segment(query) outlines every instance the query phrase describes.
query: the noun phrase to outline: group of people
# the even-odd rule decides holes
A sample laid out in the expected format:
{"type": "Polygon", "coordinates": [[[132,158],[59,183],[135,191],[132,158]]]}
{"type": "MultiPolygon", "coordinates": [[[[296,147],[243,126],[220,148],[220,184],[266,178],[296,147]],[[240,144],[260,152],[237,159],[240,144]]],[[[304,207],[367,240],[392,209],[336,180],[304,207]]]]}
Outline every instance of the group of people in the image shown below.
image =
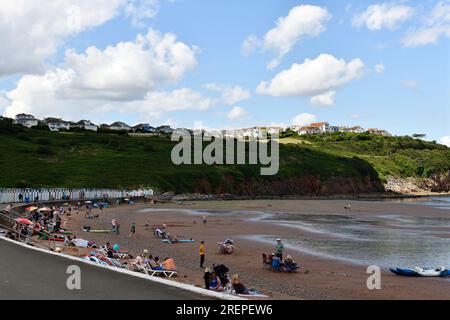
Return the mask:
{"type": "Polygon", "coordinates": [[[166,258],[161,262],[159,257],[151,255],[147,249],[145,249],[135,258],[129,261],[128,265],[128,269],[134,271],[140,271],[145,268],[152,270],[156,270],[175,271],[177,270],[174,258],[166,258]]]}

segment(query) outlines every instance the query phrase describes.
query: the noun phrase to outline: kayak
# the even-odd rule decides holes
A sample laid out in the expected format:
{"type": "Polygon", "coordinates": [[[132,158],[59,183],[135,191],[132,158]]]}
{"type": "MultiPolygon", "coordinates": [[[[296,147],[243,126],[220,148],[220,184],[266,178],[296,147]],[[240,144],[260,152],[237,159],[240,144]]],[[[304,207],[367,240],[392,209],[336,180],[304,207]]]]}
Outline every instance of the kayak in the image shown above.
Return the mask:
{"type": "Polygon", "coordinates": [[[110,230],[96,230],[82,229],[82,231],[92,233],[110,233],[110,230]]]}
{"type": "Polygon", "coordinates": [[[168,239],[164,239],[163,241],[162,239],[162,242],[167,243],[193,243],[196,241],[194,240],[180,240],[172,241],[168,239]]]}
{"type": "Polygon", "coordinates": [[[420,275],[416,272],[416,271],[412,269],[396,268],[395,269],[391,268],[390,267],[390,271],[395,274],[398,275],[403,276],[416,277],[420,275]]]}
{"type": "Polygon", "coordinates": [[[416,268],[412,269],[408,268],[397,268],[395,269],[391,268],[390,271],[396,275],[414,277],[446,277],[450,276],[450,270],[443,268],[434,269],[416,268]]]}

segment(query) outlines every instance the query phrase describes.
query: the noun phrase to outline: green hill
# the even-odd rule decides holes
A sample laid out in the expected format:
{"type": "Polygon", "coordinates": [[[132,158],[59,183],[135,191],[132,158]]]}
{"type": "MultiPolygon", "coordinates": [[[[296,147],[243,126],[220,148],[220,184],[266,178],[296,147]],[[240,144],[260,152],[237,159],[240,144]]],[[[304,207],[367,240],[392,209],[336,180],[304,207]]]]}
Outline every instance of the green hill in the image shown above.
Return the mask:
{"type": "Polygon", "coordinates": [[[261,177],[258,166],[244,165],[221,166],[195,165],[175,166],[171,161],[171,151],[175,143],[164,137],[133,137],[123,134],[79,132],[52,133],[42,128],[28,129],[12,125],[9,120],[0,120],[0,187],[98,187],[119,188],[152,187],[160,191],[173,191],[177,193],[227,193],[243,195],[288,195],[378,192],[383,191],[383,183],[388,176],[425,178],[450,171],[450,148],[431,142],[426,142],[408,137],[386,137],[364,134],[340,134],[299,137],[294,135],[284,142],[290,142],[280,145],[280,172],[275,176],[261,177]]]}

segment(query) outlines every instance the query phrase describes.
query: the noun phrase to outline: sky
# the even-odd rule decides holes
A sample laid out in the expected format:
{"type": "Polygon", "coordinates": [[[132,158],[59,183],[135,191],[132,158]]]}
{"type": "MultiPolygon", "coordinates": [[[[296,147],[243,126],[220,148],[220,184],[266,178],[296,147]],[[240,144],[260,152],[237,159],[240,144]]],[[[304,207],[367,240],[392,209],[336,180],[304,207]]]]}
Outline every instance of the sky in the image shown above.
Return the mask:
{"type": "Polygon", "coordinates": [[[360,125],[365,128],[385,129],[396,135],[427,134],[427,139],[450,145],[450,0],[395,1],[339,0],[328,1],[258,0],[40,0],[0,1],[0,114],[11,117],[23,112],[32,114],[38,118],[57,117],[73,121],[87,118],[99,124],[123,121],[129,124],[148,123],[155,126],[169,123],[172,127],[241,128],[259,125],[305,125],[317,121],[326,121],[333,125],[360,125]]]}

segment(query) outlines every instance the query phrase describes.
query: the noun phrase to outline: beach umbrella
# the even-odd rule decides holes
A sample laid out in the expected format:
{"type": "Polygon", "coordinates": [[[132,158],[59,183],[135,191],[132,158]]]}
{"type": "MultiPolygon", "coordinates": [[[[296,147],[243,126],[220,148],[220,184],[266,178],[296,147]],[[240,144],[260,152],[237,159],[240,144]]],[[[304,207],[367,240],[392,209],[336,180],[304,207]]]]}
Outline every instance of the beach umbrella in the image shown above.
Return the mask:
{"type": "Polygon", "coordinates": [[[88,204],[92,204],[92,201],[87,201],[84,203],[88,204]]]}
{"type": "Polygon", "coordinates": [[[39,208],[35,206],[29,206],[31,207],[27,207],[25,210],[25,211],[30,212],[32,212],[38,210],[39,208]]]}
{"type": "Polygon", "coordinates": [[[69,203],[64,203],[63,206],[69,206],[69,203]]]}
{"type": "Polygon", "coordinates": [[[25,218],[17,218],[15,221],[19,223],[29,225],[34,224],[31,221],[25,218]]]}
{"type": "Polygon", "coordinates": [[[39,213],[44,212],[50,212],[53,210],[51,208],[46,207],[38,209],[38,211],[39,213]]]}

